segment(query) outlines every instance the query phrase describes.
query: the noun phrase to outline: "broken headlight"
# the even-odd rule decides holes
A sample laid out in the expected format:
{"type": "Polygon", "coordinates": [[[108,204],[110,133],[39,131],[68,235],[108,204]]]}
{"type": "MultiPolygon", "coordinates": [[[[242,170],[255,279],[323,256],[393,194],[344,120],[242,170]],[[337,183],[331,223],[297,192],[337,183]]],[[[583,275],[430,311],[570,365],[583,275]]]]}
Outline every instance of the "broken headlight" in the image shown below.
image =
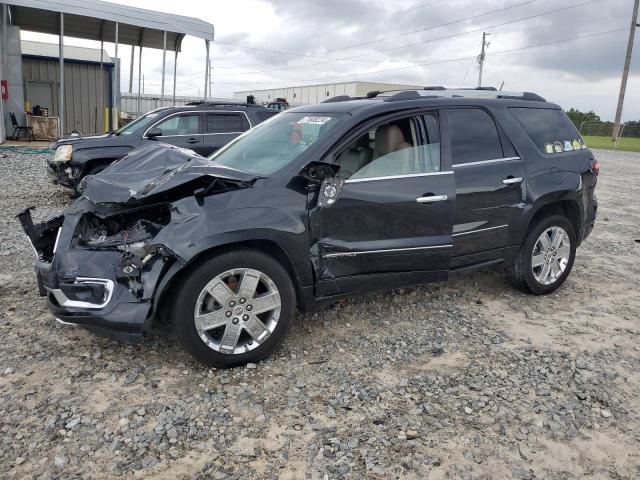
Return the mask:
{"type": "Polygon", "coordinates": [[[101,217],[94,214],[86,214],[78,226],[75,237],[76,245],[80,247],[95,249],[119,250],[126,254],[143,258],[155,249],[148,244],[170,220],[170,213],[167,205],[163,204],[141,210],[137,209],[118,213],[109,216],[101,217]]]}
{"type": "Polygon", "coordinates": [[[56,150],[53,157],[52,162],[57,163],[67,162],[71,160],[72,156],[72,145],[60,145],[56,150]]]}

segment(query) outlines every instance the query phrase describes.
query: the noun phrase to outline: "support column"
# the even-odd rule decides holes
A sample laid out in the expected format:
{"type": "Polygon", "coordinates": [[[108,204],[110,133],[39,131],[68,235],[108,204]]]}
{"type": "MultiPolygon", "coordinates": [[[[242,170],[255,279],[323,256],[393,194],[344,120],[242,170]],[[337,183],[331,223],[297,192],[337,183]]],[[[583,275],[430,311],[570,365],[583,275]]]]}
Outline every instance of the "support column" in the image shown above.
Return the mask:
{"type": "Polygon", "coordinates": [[[120,73],[118,57],[119,31],[119,24],[117,21],[115,24],[115,36],[114,40],[115,44],[115,54],[114,63],[115,61],[114,70],[115,68],[114,80],[112,83],[112,99],[110,107],[109,124],[109,131],[117,130],[117,121],[115,126],[114,123],[114,105],[117,100],[119,93],[116,89],[119,89],[120,79],[120,73]]]}
{"type": "Polygon", "coordinates": [[[212,69],[211,55],[209,54],[208,54],[208,60],[209,86],[209,96],[212,101],[214,100],[213,91],[212,69]]]}
{"type": "Polygon", "coordinates": [[[59,12],[59,101],[59,137],[62,138],[64,134],[65,118],[65,114],[64,73],[64,14],[59,12]]]}
{"type": "Polygon", "coordinates": [[[173,83],[173,88],[172,105],[175,106],[176,102],[176,89],[177,69],[178,51],[176,47],[174,61],[173,83]]]}
{"type": "Polygon", "coordinates": [[[162,73],[161,96],[161,106],[164,106],[165,90],[165,74],[166,54],[166,50],[167,32],[163,30],[163,50],[162,69],[162,73]]]}
{"type": "MultiPolygon", "coordinates": [[[[104,88],[103,75],[104,77],[103,68],[103,62],[104,42],[102,39],[102,31],[101,33],[100,61],[100,65],[99,76],[100,76],[99,85],[100,96],[99,97],[100,101],[96,108],[96,114],[95,133],[98,133],[98,119],[103,118],[104,114],[104,88]]],[[[104,131],[104,124],[103,129],[104,131]]]]}
{"type": "Polygon", "coordinates": [[[141,86],[142,76],[141,72],[142,58],[142,44],[139,45],[139,49],[138,82],[138,88],[137,109],[137,113],[139,117],[141,114],[141,86]]]}
{"type": "MultiPolygon", "coordinates": [[[[8,13],[7,11],[8,7],[6,3],[2,3],[2,22],[1,41],[0,64],[0,78],[5,78],[6,59],[7,47],[7,31],[8,13]]],[[[6,142],[6,125],[4,111],[4,100],[0,100],[0,143],[6,142]]]]}
{"type": "Polygon", "coordinates": [[[135,49],[135,45],[131,45],[130,67],[129,85],[129,89],[128,91],[131,95],[133,92],[133,77],[134,69],[135,49]]]}
{"type": "Polygon", "coordinates": [[[205,40],[206,50],[206,58],[205,62],[206,66],[205,74],[204,95],[204,100],[206,103],[208,95],[207,94],[208,90],[209,72],[209,56],[210,44],[209,40],[205,40]]]}

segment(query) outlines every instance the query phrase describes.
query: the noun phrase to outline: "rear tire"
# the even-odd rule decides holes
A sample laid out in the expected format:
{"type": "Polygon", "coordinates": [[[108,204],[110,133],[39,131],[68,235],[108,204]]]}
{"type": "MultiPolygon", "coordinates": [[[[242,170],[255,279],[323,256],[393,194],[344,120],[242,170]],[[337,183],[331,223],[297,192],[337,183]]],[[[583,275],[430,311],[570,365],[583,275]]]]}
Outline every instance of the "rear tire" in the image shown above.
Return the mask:
{"type": "Polygon", "coordinates": [[[228,368],[264,359],[280,346],[288,332],[296,310],[296,296],[292,280],[283,266],[270,256],[255,250],[242,249],[223,253],[205,261],[189,274],[182,284],[173,303],[172,320],[174,330],[183,347],[193,356],[202,363],[220,368],[228,368]]]}
{"type": "Polygon", "coordinates": [[[575,258],[577,241],[574,227],[568,219],[561,215],[553,215],[536,220],[530,227],[513,264],[507,267],[505,272],[508,279],[515,287],[536,295],[543,295],[553,292],[563,284],[571,271],[575,258]]]}

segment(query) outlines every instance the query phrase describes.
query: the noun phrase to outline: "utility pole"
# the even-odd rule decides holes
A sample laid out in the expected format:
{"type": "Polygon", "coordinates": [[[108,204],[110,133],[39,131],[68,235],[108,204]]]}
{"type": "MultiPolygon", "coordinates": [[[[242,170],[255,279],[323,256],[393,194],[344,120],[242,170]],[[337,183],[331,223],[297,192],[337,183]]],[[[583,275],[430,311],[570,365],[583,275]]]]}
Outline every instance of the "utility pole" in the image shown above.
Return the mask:
{"type": "Polygon", "coordinates": [[[639,26],[638,21],[639,0],[635,0],[631,23],[630,32],[626,55],[624,68],[621,83],[616,114],[612,136],[612,141],[616,140],[619,134],[621,118],[629,71],[634,41],[636,27],[639,26]]]}
{"type": "Polygon", "coordinates": [[[490,34],[483,32],[481,53],[478,58],[479,65],[479,69],[478,88],[482,87],[483,66],[484,64],[486,53],[486,49],[490,44],[486,41],[486,37],[490,34]]]}

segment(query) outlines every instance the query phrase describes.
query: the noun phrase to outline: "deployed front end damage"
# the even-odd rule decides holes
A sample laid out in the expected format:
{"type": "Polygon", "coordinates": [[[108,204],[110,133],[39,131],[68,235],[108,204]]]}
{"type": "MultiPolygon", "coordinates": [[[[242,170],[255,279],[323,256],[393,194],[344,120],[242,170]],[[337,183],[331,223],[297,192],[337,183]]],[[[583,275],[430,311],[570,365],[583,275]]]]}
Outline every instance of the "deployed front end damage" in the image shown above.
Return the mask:
{"type": "Polygon", "coordinates": [[[185,239],[180,233],[185,223],[206,215],[201,207],[203,197],[230,190],[249,187],[254,179],[245,178],[240,171],[235,179],[230,171],[224,171],[225,177],[214,174],[220,167],[214,167],[206,160],[188,151],[162,145],[141,151],[141,156],[162,157],[159,171],[148,173],[144,182],[142,172],[127,172],[122,166],[100,177],[92,177],[82,197],[72,204],[63,214],[33,225],[29,208],[17,215],[34,249],[37,258],[35,268],[41,295],[47,296],[50,310],[58,321],[84,326],[94,331],[128,341],[139,340],[153,314],[154,296],[162,278],[169,268],[186,264],[186,259],[178,253],[185,250],[185,239]]]}

